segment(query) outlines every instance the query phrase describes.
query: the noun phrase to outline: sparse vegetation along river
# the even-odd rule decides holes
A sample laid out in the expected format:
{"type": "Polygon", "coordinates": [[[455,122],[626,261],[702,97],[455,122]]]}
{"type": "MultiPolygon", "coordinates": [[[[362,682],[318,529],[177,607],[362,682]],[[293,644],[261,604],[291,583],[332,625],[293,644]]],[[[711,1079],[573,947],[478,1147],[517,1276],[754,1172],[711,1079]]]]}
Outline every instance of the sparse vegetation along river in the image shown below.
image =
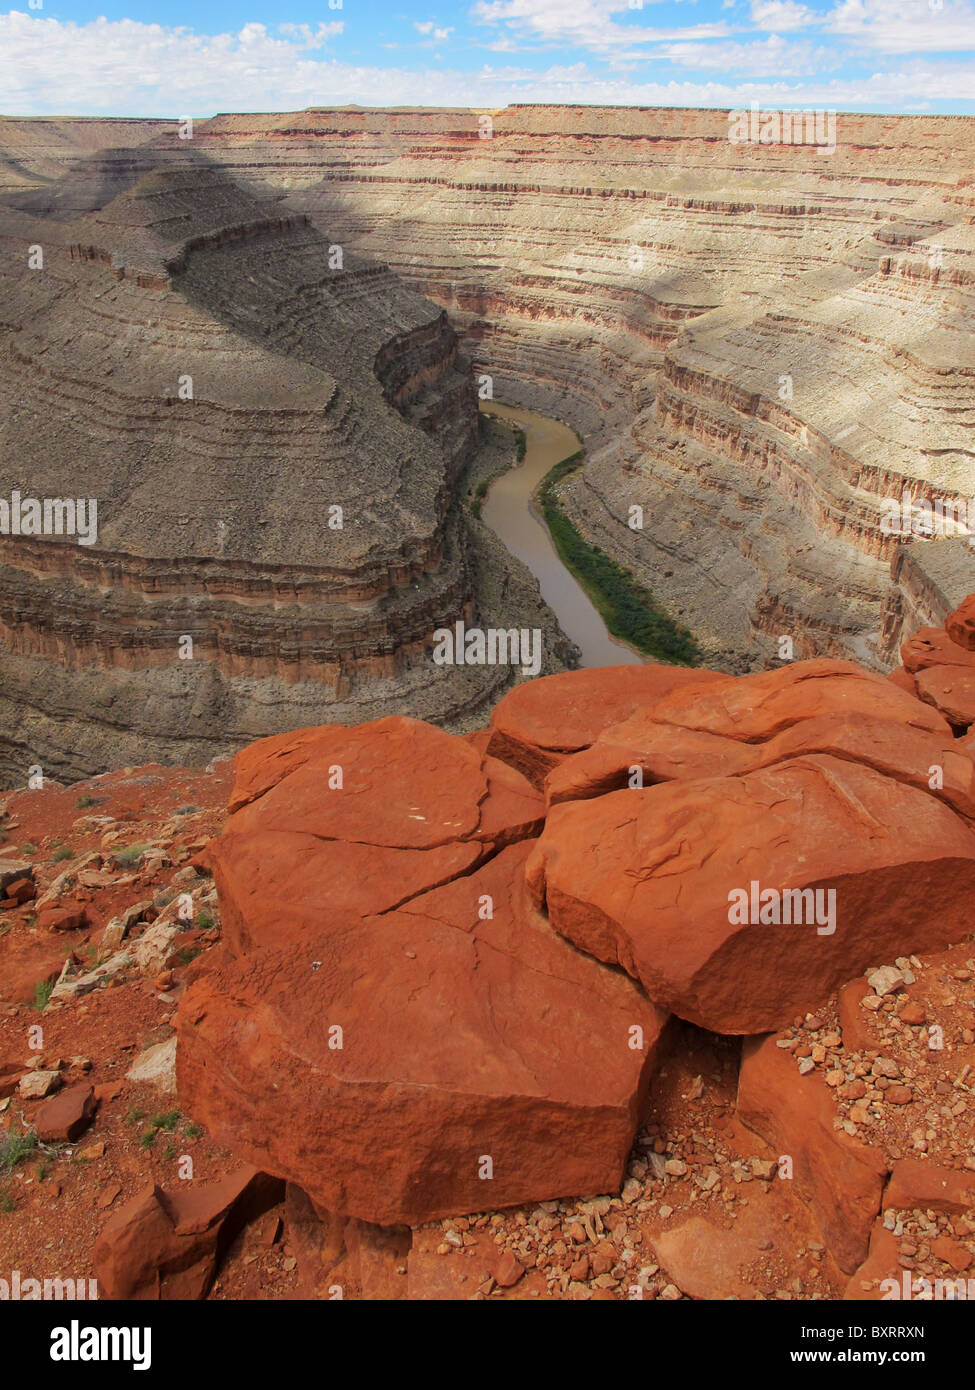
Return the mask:
{"type": "Polygon", "coordinates": [[[666,660],[693,665],[698,652],[691,636],[671,622],[623,569],[578,536],[571,524],[557,514],[553,500],[558,474],[548,477],[557,466],[579,454],[579,441],[570,427],[537,413],[491,401],[481,409],[523,431],[525,443],[524,459],[492,481],[480,508],[481,518],[538,579],[543,598],[554,612],[563,631],[579,647],[585,668],[666,660]],[[633,647],[612,634],[607,624],[634,637],[633,647]],[[556,548],[549,525],[560,527],[560,550],[556,548]],[[538,501],[548,514],[548,524],[538,501]]]}

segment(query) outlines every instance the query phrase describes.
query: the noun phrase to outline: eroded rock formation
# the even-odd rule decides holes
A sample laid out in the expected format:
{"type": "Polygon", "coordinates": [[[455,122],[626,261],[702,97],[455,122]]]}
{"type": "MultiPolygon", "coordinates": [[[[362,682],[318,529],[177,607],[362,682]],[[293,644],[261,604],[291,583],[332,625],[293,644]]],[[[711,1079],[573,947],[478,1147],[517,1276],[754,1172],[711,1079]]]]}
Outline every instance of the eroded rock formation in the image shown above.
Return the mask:
{"type": "MultiPolygon", "coordinates": [[[[851,1053],[872,1043],[857,1021],[866,992],[878,1009],[919,954],[945,950],[968,937],[975,878],[975,761],[959,732],[925,695],[847,661],[813,660],[742,678],[651,668],[612,668],[553,676],[515,690],[495,708],[490,731],[461,739],[412,719],[312,730],[261,742],[238,755],[228,825],[207,850],[223,911],[224,944],[199,964],[179,1012],[178,1082],[181,1101],[242,1158],[296,1185],[320,1216],[398,1229],[482,1209],[486,1164],[496,1207],[613,1190],[642,1119],[660,1053],[679,1054],[678,1030],[689,1023],[720,1034],[746,1035],[737,1116],[788,1161],[837,1268],[848,1278],[865,1262],[889,1169],[882,1153],[834,1122],[834,1103],[815,1075],[795,1089],[795,1043],[768,1036],[806,1021],[826,1041],[799,1055],[801,1077],[845,1044],[851,1053]],[[844,983],[868,973],[840,993],[838,1032],[816,1019],[844,983]]],[[[927,642],[967,660],[973,597],[927,642]]],[[[913,1099],[894,1062],[877,1062],[894,1105],[913,1099]]],[[[867,1094],[834,1065],[826,1082],[854,1099],[867,1094]]],[[[679,1267],[687,1253],[676,1234],[661,1246],[679,1267]]]]}
{"type": "Polygon", "coordinates": [[[173,147],[102,151],[32,190],[10,194],[0,220],[4,248],[0,324],[4,504],[12,514],[0,538],[0,638],[4,645],[0,764],[15,782],[38,761],[50,775],[76,776],[152,756],[192,762],[295,723],[379,713],[397,704],[446,722],[463,718],[511,679],[509,669],[439,668],[429,659],[434,630],[473,615],[480,592],[464,519],[455,503],[458,474],[477,446],[478,424],[473,382],[445,312],[406,288],[387,267],[334,244],[301,213],[254,193],[177,142],[173,147]],[[22,499],[62,499],[45,533],[27,517],[22,499]]]}
{"type": "Polygon", "coordinates": [[[738,671],[776,655],[776,637],[791,635],[797,656],[846,655],[875,666],[890,656],[877,641],[900,541],[880,528],[886,497],[973,499],[973,278],[972,119],[838,114],[834,153],[808,146],[731,143],[726,112],[523,105],[492,113],[489,139],[476,111],[314,111],[278,116],[220,115],[199,130],[201,147],[226,166],[288,192],[288,206],[306,211],[340,241],[385,259],[421,292],[448,309],[478,367],[493,375],[497,396],[560,416],[582,432],[591,453],[585,470],[564,489],[563,500],[578,527],[636,573],[702,641],[710,659],[738,671]],[[643,507],[643,530],[629,529],[632,506],[643,507]]]}

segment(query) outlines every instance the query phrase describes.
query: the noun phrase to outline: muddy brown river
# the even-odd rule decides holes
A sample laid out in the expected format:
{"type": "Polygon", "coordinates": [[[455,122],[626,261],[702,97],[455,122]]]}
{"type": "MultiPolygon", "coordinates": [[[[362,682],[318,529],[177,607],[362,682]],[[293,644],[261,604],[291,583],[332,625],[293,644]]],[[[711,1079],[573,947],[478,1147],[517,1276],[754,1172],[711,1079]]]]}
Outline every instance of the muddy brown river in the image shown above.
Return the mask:
{"type": "Polygon", "coordinates": [[[563,564],[531,495],[550,468],[578,450],[577,436],[562,423],[536,413],[490,401],[480,407],[488,414],[509,421],[526,432],[526,454],[524,460],[494,481],[482,504],[481,516],[511,552],[526,565],[537,578],[543,598],[555,614],[564,633],[580,647],[584,667],[644,663],[641,654],[610,635],[601,616],[580,584],[563,564]]]}

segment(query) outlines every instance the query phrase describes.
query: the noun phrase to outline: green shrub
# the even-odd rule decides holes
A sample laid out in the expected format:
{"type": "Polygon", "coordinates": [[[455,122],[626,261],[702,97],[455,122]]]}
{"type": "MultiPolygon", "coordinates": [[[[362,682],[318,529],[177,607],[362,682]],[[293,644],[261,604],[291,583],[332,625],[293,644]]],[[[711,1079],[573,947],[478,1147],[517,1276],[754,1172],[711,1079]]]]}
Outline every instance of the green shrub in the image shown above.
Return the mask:
{"type": "Polygon", "coordinates": [[[114,856],[117,862],[123,867],[130,867],[134,866],[138,863],[148,847],[145,845],[131,845],[115,851],[114,856]]]}
{"type": "Polygon", "coordinates": [[[35,1132],[31,1130],[20,1133],[8,1133],[0,1142],[0,1170],[10,1174],[14,1168],[36,1148],[37,1142],[37,1137],[35,1132]]]}
{"type": "Polygon", "coordinates": [[[41,1011],[45,1008],[49,1000],[54,987],[54,980],[44,980],[38,982],[35,986],[33,1001],[33,1005],[36,1010],[41,1011]]]}

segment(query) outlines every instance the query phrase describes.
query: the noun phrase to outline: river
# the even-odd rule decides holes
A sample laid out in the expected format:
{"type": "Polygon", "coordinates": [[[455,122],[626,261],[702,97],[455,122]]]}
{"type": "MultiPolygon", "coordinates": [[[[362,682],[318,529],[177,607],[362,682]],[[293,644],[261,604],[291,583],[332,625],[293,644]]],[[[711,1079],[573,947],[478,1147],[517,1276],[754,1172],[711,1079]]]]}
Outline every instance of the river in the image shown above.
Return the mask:
{"type": "Polygon", "coordinates": [[[482,504],[481,519],[497,534],[509,551],[524,563],[537,578],[543,598],[554,613],[564,633],[580,648],[582,667],[645,663],[637,651],[612,637],[598,611],[578,581],[563,564],[531,496],[542,479],[553,466],[578,451],[579,443],[574,433],[562,423],[536,413],[492,401],[481,405],[485,413],[510,422],[526,432],[526,452],[524,460],[494,480],[482,504]]]}

